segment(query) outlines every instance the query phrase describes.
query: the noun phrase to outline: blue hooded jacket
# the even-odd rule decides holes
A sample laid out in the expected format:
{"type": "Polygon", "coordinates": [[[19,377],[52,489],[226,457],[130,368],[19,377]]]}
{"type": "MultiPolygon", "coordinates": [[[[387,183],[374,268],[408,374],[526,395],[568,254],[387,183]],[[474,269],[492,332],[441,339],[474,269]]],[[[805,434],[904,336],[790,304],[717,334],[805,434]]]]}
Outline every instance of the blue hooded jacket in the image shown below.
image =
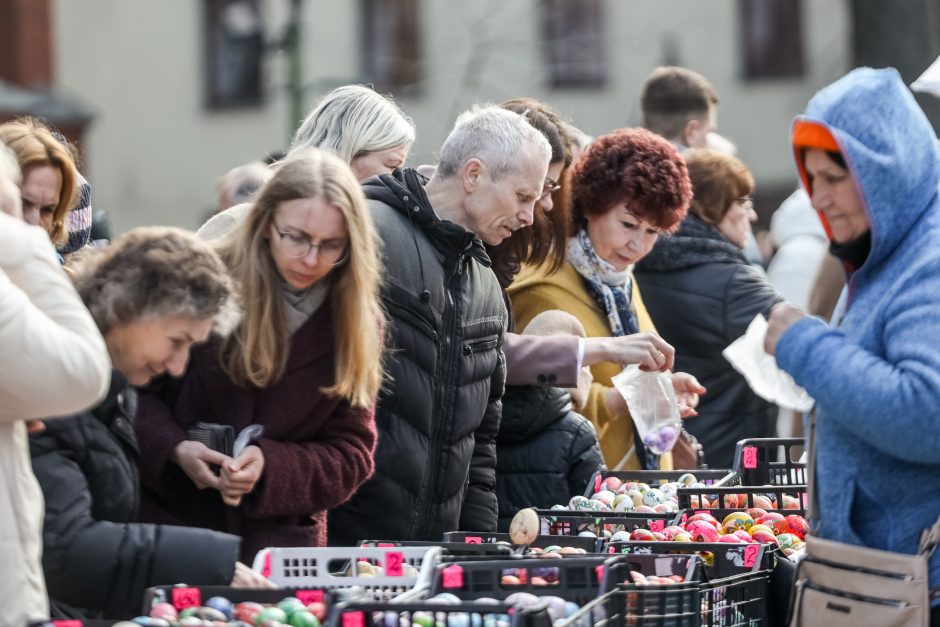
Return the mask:
{"type": "MultiPolygon", "coordinates": [[[[804,117],[796,118],[825,125],[838,144],[861,197],[871,225],[871,250],[865,262],[848,277],[849,302],[846,314],[836,328],[809,316],[792,325],[781,337],[776,348],[777,363],[815,398],[817,421],[817,481],[819,501],[819,536],[829,539],[908,554],[916,553],[921,531],[932,526],[940,514],[940,195],[940,160],[933,129],[896,71],[860,68],[819,92],[809,103],[804,117]]],[[[940,586],[940,554],[937,550],[930,561],[930,586],[940,586]]]]}

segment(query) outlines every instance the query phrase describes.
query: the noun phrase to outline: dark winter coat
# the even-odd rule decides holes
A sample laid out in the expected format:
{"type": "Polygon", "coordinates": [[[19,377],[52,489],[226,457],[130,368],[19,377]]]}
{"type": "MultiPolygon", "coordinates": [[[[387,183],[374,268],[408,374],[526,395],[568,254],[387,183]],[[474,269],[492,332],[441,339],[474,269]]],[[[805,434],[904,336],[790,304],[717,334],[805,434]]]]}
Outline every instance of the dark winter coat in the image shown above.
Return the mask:
{"type": "Polygon", "coordinates": [[[139,452],[132,425],[136,396],[123,377],[115,371],[107,398],[95,408],[73,417],[46,422],[45,432],[29,437],[33,469],[43,491],[45,504],[43,567],[54,615],[88,616],[100,613],[111,618],[138,615],[146,587],[182,582],[209,585],[227,585],[233,577],[240,541],[237,537],[201,529],[134,523],[140,497],[137,467],[139,452]]]}
{"type": "Polygon", "coordinates": [[[497,515],[495,488],[496,441],[505,376],[504,359],[500,349],[508,318],[499,286],[480,240],[466,229],[436,216],[423,190],[424,179],[412,169],[368,179],[363,185],[384,251],[383,304],[389,318],[386,368],[390,379],[381,393],[375,416],[379,433],[374,475],[349,502],[331,513],[331,544],[349,544],[362,539],[440,540],[442,533],[454,530],[495,530],[497,515]]]}
{"type": "Polygon", "coordinates": [[[740,249],[724,238],[716,228],[689,214],[674,235],[660,238],[649,255],[637,264],[635,274],[643,299],[660,335],[676,349],[675,371],[692,373],[708,391],[701,399],[697,416],[684,423],[685,428],[698,439],[704,449],[705,461],[711,468],[727,468],[731,466],[736,442],[744,437],[771,437],[775,432],[776,416],[773,405],[754,394],[743,377],[722,356],[723,349],[744,334],[751,321],[758,314],[768,315],[772,306],[782,300],[759,271],[750,265],[740,249]]]}
{"type": "Polygon", "coordinates": [[[140,466],[144,490],[143,519],[219,529],[243,536],[242,559],[250,563],[259,549],[267,547],[318,546],[326,544],[326,511],[345,501],[372,472],[375,431],[372,409],[354,408],[348,402],[320,391],[334,383],[335,362],[332,312],[328,300],[293,334],[285,374],[265,389],[241,387],[232,382],[219,363],[219,341],[212,341],[193,350],[190,365],[172,400],[155,392],[141,395],[137,432],[145,452],[140,466]],[[218,490],[199,490],[170,458],[171,451],[186,438],[186,429],[199,420],[232,425],[237,433],[251,424],[261,424],[265,431],[257,441],[265,460],[264,471],[253,492],[244,496],[239,508],[225,506],[218,490]]]}
{"type": "Polygon", "coordinates": [[[605,466],[593,425],[586,418],[572,411],[569,394],[560,388],[536,386],[510,386],[503,398],[503,415],[497,442],[497,493],[499,505],[499,531],[508,531],[509,522],[517,511],[526,507],[550,508],[553,504],[567,504],[572,496],[583,493],[593,473],[605,466]]]}

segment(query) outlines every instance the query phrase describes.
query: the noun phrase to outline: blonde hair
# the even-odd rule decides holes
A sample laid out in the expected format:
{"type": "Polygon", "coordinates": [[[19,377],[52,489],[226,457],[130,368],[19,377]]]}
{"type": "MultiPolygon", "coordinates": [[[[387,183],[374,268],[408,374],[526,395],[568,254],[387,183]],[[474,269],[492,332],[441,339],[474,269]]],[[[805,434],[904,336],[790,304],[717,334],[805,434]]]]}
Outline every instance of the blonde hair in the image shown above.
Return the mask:
{"type": "Polygon", "coordinates": [[[78,192],[78,173],[73,156],[68,146],[54,136],[50,129],[34,118],[25,117],[0,125],[0,141],[8,146],[15,154],[21,170],[24,182],[33,168],[45,166],[51,166],[59,170],[62,179],[59,197],[54,214],[50,238],[56,245],[65,243],[68,238],[66,217],[73,204],[78,192]]]}
{"type": "Polygon", "coordinates": [[[349,165],[357,157],[370,153],[403,146],[410,148],[416,138],[414,124],[393,101],[364,86],[356,85],[346,85],[333,90],[322,99],[301,124],[293,137],[290,148],[291,152],[314,147],[331,151],[349,165]]]}
{"type": "Polygon", "coordinates": [[[246,218],[221,241],[219,249],[242,293],[244,315],[241,323],[222,346],[222,365],[236,383],[263,388],[277,381],[284,373],[290,346],[290,337],[282,305],[281,280],[270,251],[270,232],[277,208],[283,202],[304,198],[321,198],[343,213],[349,236],[348,258],[322,279],[331,281],[327,305],[332,307],[335,342],[335,380],[333,385],[323,389],[325,393],[347,399],[353,406],[368,407],[372,405],[382,383],[381,357],[383,348],[380,329],[383,319],[379,295],[380,274],[375,232],[362,190],[349,167],[336,157],[315,148],[292,153],[279,164],[273,176],[259,192],[246,218]]]}

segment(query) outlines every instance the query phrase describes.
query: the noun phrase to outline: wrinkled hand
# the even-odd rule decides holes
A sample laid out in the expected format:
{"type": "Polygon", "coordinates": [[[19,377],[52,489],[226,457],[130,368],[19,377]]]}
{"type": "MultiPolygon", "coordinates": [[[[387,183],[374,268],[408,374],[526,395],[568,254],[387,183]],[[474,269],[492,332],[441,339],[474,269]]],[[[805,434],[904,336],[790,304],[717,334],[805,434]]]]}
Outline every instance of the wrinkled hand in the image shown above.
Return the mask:
{"type": "Polygon", "coordinates": [[[644,332],[618,337],[604,338],[607,343],[607,360],[621,365],[638,364],[641,370],[648,371],[664,371],[669,370],[674,366],[675,349],[656,334],[651,332],[644,332]]]}
{"type": "Polygon", "coordinates": [[[223,464],[219,489],[222,494],[223,500],[227,505],[236,506],[240,504],[242,496],[251,492],[262,475],[265,463],[264,456],[260,448],[254,444],[246,447],[238,457],[230,460],[223,464]]]}
{"type": "Polygon", "coordinates": [[[788,328],[801,319],[808,315],[797,307],[787,302],[781,302],[772,307],[768,321],[768,328],[764,342],[764,349],[768,354],[775,355],[776,346],[782,336],[788,328]]]}
{"type": "Polygon", "coordinates": [[[231,458],[221,453],[210,449],[200,442],[184,440],[175,447],[171,456],[172,461],[177,464],[199,489],[213,488],[220,489],[220,478],[212,472],[210,465],[217,465],[222,466],[228,462],[232,461],[231,458]]]}
{"type": "Polygon", "coordinates": [[[241,562],[236,562],[235,567],[235,573],[230,585],[234,588],[277,588],[270,580],[255,572],[241,562]]]}
{"type": "Polygon", "coordinates": [[[694,376],[688,373],[677,372],[672,374],[672,382],[680,412],[680,417],[685,418],[698,415],[696,409],[701,395],[703,395],[708,391],[698,381],[694,376]]]}

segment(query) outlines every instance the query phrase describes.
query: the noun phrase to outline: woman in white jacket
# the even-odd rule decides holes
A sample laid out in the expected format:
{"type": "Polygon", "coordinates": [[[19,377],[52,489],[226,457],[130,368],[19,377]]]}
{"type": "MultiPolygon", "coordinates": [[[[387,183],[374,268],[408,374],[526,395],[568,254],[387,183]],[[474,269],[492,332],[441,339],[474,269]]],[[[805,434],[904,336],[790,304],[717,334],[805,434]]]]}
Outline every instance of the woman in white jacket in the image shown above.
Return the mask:
{"type": "Polygon", "coordinates": [[[7,148],[0,143],[0,210],[0,246],[0,431],[0,563],[4,564],[4,575],[0,580],[0,607],[4,607],[4,621],[13,626],[48,617],[48,604],[41,566],[41,528],[44,501],[31,469],[25,420],[77,413],[97,403],[104,395],[110,380],[110,361],[100,333],[59,264],[46,231],[22,222],[18,188],[19,170],[7,148]]]}

